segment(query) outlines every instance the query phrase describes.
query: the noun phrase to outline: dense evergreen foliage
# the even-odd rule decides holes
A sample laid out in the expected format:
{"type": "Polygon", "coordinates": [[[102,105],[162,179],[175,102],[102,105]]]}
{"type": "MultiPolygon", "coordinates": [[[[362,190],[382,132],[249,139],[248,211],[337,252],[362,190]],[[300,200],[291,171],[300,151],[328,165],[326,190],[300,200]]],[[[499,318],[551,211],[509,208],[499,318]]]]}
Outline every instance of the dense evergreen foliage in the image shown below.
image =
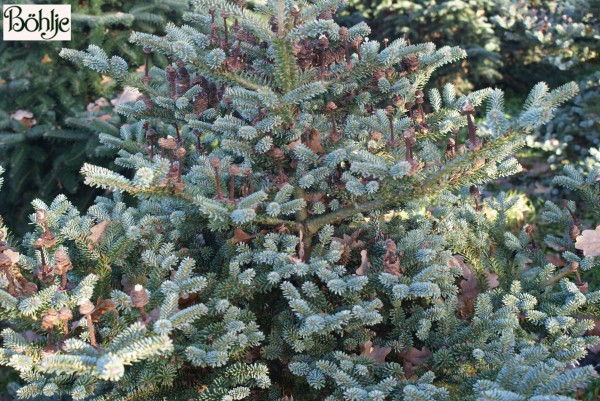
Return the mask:
{"type": "MultiPolygon", "coordinates": [[[[61,194],[51,202],[34,201],[30,221],[36,228],[17,242],[3,226],[0,247],[0,307],[5,325],[0,362],[20,375],[9,390],[18,399],[133,400],[274,400],[288,401],[477,400],[568,401],[597,377],[592,366],[577,366],[599,342],[595,328],[600,292],[581,277],[598,266],[600,230],[585,229],[576,202],[546,203],[536,223],[553,227],[547,234],[518,217],[521,196],[482,193],[487,184],[522,171],[515,154],[537,129],[551,121],[560,105],[576,97],[579,88],[572,82],[551,90],[544,82],[534,85],[519,111],[507,116],[502,90],[486,88],[460,95],[453,84],[439,85],[433,74],[466,58],[464,49],[401,39],[381,42],[371,38],[367,23],[341,27],[332,19],[342,0],[298,1],[273,0],[251,6],[226,0],[196,0],[195,10],[184,14],[185,25],[167,24],[162,35],[134,31],[129,38],[148,59],[161,55],[169,60],[166,66],[146,64],[143,68],[93,44],[85,49],[62,49],[60,56],[109,77],[136,97],[115,107],[127,122],[101,131],[99,142],[115,151],[120,172],[86,162],[81,170],[88,185],[105,191],[86,212],[78,209],[61,194]]],[[[578,194],[592,219],[600,215],[597,165],[584,173],[569,165],[554,181],[578,194]]]]}
{"type": "MultiPolygon", "coordinates": [[[[85,160],[107,163],[113,155],[98,147],[97,133],[107,129],[106,124],[119,122],[118,117],[110,115],[110,100],[117,98],[118,88],[112,81],[97,74],[73,69],[70,63],[60,58],[58,53],[65,42],[32,42],[2,41],[0,45],[0,164],[7,170],[5,178],[12,191],[0,198],[0,207],[8,221],[22,233],[25,229],[23,224],[30,201],[38,196],[48,200],[60,193],[69,194],[81,206],[87,206],[98,193],[82,186],[78,176],[78,170],[85,160]]],[[[141,62],[144,56],[133,50],[127,40],[131,29],[147,32],[161,31],[166,21],[175,19],[187,6],[187,2],[182,0],[125,1],[101,0],[81,2],[77,1],[60,2],[72,6],[73,20],[72,24],[73,36],[68,46],[83,48],[90,44],[102,46],[110,52],[117,52],[130,62],[141,62]]],[[[12,0],[11,4],[28,3],[12,0]]],[[[48,0],[37,3],[57,3],[48,0]]]]}

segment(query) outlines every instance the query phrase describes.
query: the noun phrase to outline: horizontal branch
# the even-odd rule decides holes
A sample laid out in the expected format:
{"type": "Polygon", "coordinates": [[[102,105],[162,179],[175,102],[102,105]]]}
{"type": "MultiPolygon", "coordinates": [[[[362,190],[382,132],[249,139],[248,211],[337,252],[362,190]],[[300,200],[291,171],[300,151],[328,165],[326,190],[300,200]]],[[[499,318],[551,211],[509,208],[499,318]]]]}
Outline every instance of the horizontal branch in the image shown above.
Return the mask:
{"type": "Polygon", "coordinates": [[[336,210],[333,212],[313,218],[307,220],[305,224],[307,230],[309,234],[316,234],[324,225],[335,223],[353,216],[359,213],[380,208],[394,203],[394,199],[376,199],[365,203],[356,205],[336,210]]]}

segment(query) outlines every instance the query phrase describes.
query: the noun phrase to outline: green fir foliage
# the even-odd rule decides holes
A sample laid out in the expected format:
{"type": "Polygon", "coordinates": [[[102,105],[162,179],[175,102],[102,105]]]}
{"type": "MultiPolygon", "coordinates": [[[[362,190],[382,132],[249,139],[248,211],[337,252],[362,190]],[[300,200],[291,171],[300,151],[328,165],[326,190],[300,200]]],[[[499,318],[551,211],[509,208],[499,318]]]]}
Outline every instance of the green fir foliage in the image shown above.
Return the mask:
{"type": "MultiPolygon", "coordinates": [[[[115,108],[132,122],[99,136],[101,143],[116,150],[119,171],[88,163],[80,169],[88,185],[106,191],[84,214],[61,195],[49,204],[35,199],[30,220],[35,229],[24,237],[18,249],[1,243],[0,309],[6,322],[0,361],[20,376],[9,388],[15,399],[263,401],[504,400],[572,400],[573,391],[586,387],[596,376],[591,366],[576,366],[599,341],[592,333],[600,293],[583,282],[579,273],[599,268],[594,257],[580,253],[574,203],[548,204],[544,217],[561,228],[562,234],[540,240],[532,226],[514,227],[509,217],[520,199],[504,194],[483,199],[478,187],[522,170],[514,155],[534,130],[551,120],[559,106],[577,94],[574,82],[552,89],[542,82],[534,86],[519,112],[508,118],[501,90],[488,88],[460,96],[452,83],[439,87],[430,78],[438,68],[464,60],[464,49],[397,40],[385,44],[370,38],[368,25],[339,26],[332,18],[341,1],[269,1],[252,6],[223,0],[196,0],[194,11],[184,14],[185,26],[167,25],[164,35],[133,32],[130,41],[170,60],[165,68],[154,65],[141,75],[101,48],[62,49],[61,56],[139,90],[140,96],[115,108]],[[556,265],[547,261],[547,246],[559,245],[556,265]]],[[[591,203],[597,199],[596,170],[588,177],[568,168],[555,184],[571,187],[591,203]]]]}

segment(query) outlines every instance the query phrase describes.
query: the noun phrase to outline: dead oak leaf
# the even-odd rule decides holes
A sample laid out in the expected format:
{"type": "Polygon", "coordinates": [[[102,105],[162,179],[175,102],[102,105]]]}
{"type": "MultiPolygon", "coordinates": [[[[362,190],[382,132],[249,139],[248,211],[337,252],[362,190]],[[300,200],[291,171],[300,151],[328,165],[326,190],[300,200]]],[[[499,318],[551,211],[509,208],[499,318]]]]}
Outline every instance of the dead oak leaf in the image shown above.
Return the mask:
{"type": "Polygon", "coordinates": [[[403,369],[406,377],[411,377],[416,369],[419,367],[432,355],[430,351],[427,347],[424,347],[420,350],[416,348],[412,347],[409,350],[403,351],[400,355],[403,361],[403,369]]]}
{"type": "Polygon", "coordinates": [[[91,312],[91,317],[93,322],[98,322],[100,317],[104,314],[110,311],[117,311],[116,306],[113,300],[107,299],[102,299],[100,296],[97,301],[96,306],[92,313],[91,312]]]}
{"type": "Polygon", "coordinates": [[[550,253],[547,253],[546,256],[547,261],[557,267],[562,267],[566,265],[567,264],[565,260],[559,255],[550,253]]]}
{"type": "Polygon", "coordinates": [[[13,250],[9,249],[8,249],[4,251],[3,254],[8,257],[13,264],[15,264],[19,261],[20,255],[19,253],[13,250]]]}
{"type": "Polygon", "coordinates": [[[88,245],[88,249],[93,249],[94,245],[94,244],[98,244],[101,240],[104,233],[109,223],[109,221],[108,220],[104,220],[102,221],[91,228],[91,234],[87,237],[90,242],[88,245]]]}
{"type": "Polygon", "coordinates": [[[322,142],[322,138],[320,133],[317,129],[312,129],[308,136],[309,136],[309,140],[307,141],[306,146],[314,152],[318,154],[322,152],[323,152],[322,142]]]}
{"type": "Polygon", "coordinates": [[[361,231],[362,230],[357,230],[351,235],[343,234],[343,238],[337,237],[332,237],[332,241],[341,243],[344,246],[346,246],[351,249],[358,247],[362,247],[361,248],[365,246],[364,242],[360,240],[357,241],[357,239],[361,231]]]}
{"type": "Polygon", "coordinates": [[[395,243],[392,239],[386,239],[386,254],[384,255],[383,262],[384,272],[395,276],[400,277],[404,271],[400,264],[400,256],[397,252],[397,247],[395,243]]]}
{"type": "MultiPolygon", "coordinates": [[[[466,318],[474,313],[474,302],[481,291],[477,276],[473,267],[465,263],[463,257],[459,255],[455,255],[449,262],[449,266],[455,266],[460,267],[463,278],[460,283],[460,289],[458,297],[458,307],[462,317],[466,318]]],[[[486,271],[487,287],[485,290],[490,290],[499,286],[499,281],[497,275],[486,271]]]]}
{"type": "Polygon", "coordinates": [[[295,150],[296,147],[300,144],[301,144],[301,140],[299,139],[294,141],[293,141],[288,144],[289,149],[291,150],[295,150]]]}
{"type": "Polygon", "coordinates": [[[595,230],[584,230],[581,235],[576,238],[575,248],[583,251],[584,256],[592,256],[590,257],[600,256],[600,226],[597,226],[595,230]]]}
{"type": "Polygon", "coordinates": [[[123,104],[136,101],[141,94],[138,89],[128,86],[126,86],[122,92],[115,98],[110,101],[113,106],[117,106],[123,104]]]}
{"type": "Polygon", "coordinates": [[[255,235],[251,235],[247,233],[240,228],[239,227],[234,229],[234,235],[231,239],[235,245],[241,242],[248,244],[249,243],[257,236],[255,235]]]}
{"type": "Polygon", "coordinates": [[[14,120],[19,121],[20,123],[28,128],[31,128],[32,126],[37,124],[37,121],[34,117],[33,113],[27,110],[25,110],[19,109],[10,115],[10,118],[14,120]]]}
{"type": "Polygon", "coordinates": [[[366,343],[361,346],[362,351],[360,355],[365,356],[371,358],[380,364],[385,362],[386,356],[391,352],[392,348],[388,346],[386,347],[382,347],[375,345],[374,347],[371,341],[367,341],[366,343]]]}
{"type": "Polygon", "coordinates": [[[243,361],[248,364],[254,363],[253,362],[254,360],[260,356],[260,351],[258,347],[254,347],[248,351],[244,357],[243,361]]]}

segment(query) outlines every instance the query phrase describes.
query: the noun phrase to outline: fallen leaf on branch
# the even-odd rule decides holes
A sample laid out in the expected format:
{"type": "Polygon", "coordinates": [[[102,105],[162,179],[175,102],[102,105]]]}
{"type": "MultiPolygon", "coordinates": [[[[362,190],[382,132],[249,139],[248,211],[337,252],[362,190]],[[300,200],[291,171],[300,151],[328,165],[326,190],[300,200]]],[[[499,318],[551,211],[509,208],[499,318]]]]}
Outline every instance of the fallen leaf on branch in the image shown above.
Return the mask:
{"type": "Polygon", "coordinates": [[[548,262],[553,264],[553,265],[557,267],[561,267],[566,265],[566,261],[559,255],[555,254],[547,253],[546,257],[548,262]]]}
{"type": "Polygon", "coordinates": [[[581,235],[576,238],[575,248],[583,251],[584,256],[600,256],[600,226],[597,226],[595,230],[584,230],[581,235]]]}
{"type": "Polygon", "coordinates": [[[359,247],[364,249],[365,245],[363,241],[356,241],[362,230],[358,230],[350,235],[344,234],[342,238],[338,237],[333,237],[331,241],[340,243],[342,245],[341,250],[342,255],[339,261],[340,264],[344,265],[349,262],[351,254],[352,249],[359,247]]]}
{"type": "MultiPolygon", "coordinates": [[[[457,266],[461,268],[463,279],[460,283],[460,291],[458,297],[458,307],[463,318],[471,316],[474,311],[474,302],[481,291],[478,280],[473,267],[465,263],[463,257],[459,255],[455,255],[448,263],[449,266],[457,266]]],[[[486,271],[487,285],[486,291],[491,290],[499,286],[498,275],[486,271]]]]}
{"type": "Polygon", "coordinates": [[[253,363],[253,362],[256,358],[260,356],[260,351],[259,347],[254,347],[248,351],[244,357],[243,361],[248,364],[253,363]]]}
{"type": "Polygon", "coordinates": [[[104,314],[110,311],[117,311],[114,301],[107,299],[103,299],[99,296],[96,306],[94,310],[91,314],[92,322],[98,322],[100,317],[104,314]]]}
{"type": "Polygon", "coordinates": [[[299,139],[295,141],[289,143],[288,146],[290,150],[294,150],[300,143],[301,145],[301,140],[299,139]]]}
{"type": "Polygon", "coordinates": [[[413,347],[401,353],[400,355],[403,361],[403,368],[405,375],[407,378],[413,375],[413,372],[420,366],[424,363],[424,361],[432,355],[430,351],[427,347],[424,347],[420,350],[413,347]]]}
{"type": "Polygon", "coordinates": [[[103,97],[100,97],[92,103],[89,103],[86,108],[87,111],[90,112],[100,111],[100,109],[109,105],[108,101],[103,97]]]}
{"type": "Polygon", "coordinates": [[[367,341],[364,345],[361,346],[362,351],[360,355],[368,357],[374,359],[378,363],[384,363],[387,355],[391,352],[392,348],[388,346],[386,347],[382,347],[375,345],[374,347],[371,341],[367,341]]]}
{"type": "Polygon", "coordinates": [[[312,203],[322,201],[324,197],[324,194],[320,192],[316,193],[311,193],[305,194],[304,199],[307,201],[305,202],[312,203]]]}
{"type": "Polygon", "coordinates": [[[307,142],[306,146],[316,153],[321,153],[323,150],[322,143],[322,139],[321,135],[319,131],[315,129],[312,129],[309,134],[309,139],[307,142]]]}
{"type": "Polygon", "coordinates": [[[109,223],[109,221],[108,220],[104,220],[102,221],[91,228],[91,234],[87,237],[91,244],[88,244],[88,249],[93,249],[93,245],[99,243],[109,223]]]}
{"type": "Polygon", "coordinates": [[[3,254],[8,257],[13,264],[17,263],[19,261],[20,255],[19,253],[10,249],[8,249],[4,251],[3,254]]]}
{"type": "Polygon", "coordinates": [[[111,100],[111,105],[116,106],[127,103],[136,101],[141,94],[137,89],[129,86],[126,86],[123,91],[116,98],[111,100]]]}
{"type": "Polygon", "coordinates": [[[391,239],[386,239],[386,253],[383,260],[384,272],[395,276],[400,277],[404,270],[400,267],[400,256],[396,253],[397,249],[395,242],[391,239]]]}
{"type": "Polygon", "coordinates": [[[364,242],[359,240],[359,241],[356,240],[360,234],[360,230],[356,230],[352,235],[343,234],[343,238],[336,237],[332,237],[332,241],[338,242],[345,246],[347,246],[350,248],[363,247],[365,246],[364,242]]]}
{"type": "Polygon", "coordinates": [[[36,119],[33,118],[33,113],[27,110],[17,110],[16,112],[10,115],[10,118],[20,122],[20,123],[29,128],[30,128],[37,123],[36,119]]]}
{"type": "Polygon", "coordinates": [[[255,235],[251,235],[247,233],[240,228],[235,228],[234,231],[234,235],[231,239],[234,243],[235,244],[242,242],[247,244],[251,242],[251,240],[255,238],[257,236],[255,235]]]}

